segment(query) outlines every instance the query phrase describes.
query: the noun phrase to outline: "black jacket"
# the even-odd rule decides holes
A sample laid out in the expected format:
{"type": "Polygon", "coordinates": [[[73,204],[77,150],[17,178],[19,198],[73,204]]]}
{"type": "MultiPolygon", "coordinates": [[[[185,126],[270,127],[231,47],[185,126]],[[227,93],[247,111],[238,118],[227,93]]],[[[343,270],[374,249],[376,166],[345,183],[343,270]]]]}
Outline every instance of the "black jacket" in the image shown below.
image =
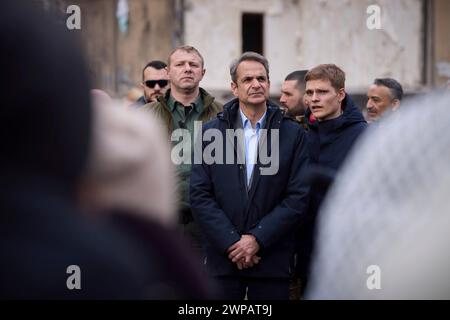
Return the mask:
{"type": "Polygon", "coordinates": [[[320,122],[318,120],[311,123],[310,118],[311,110],[306,110],[306,117],[308,120],[309,131],[307,132],[308,140],[308,147],[310,154],[310,162],[311,166],[308,179],[312,182],[311,197],[311,206],[310,210],[316,213],[326,193],[328,185],[320,183],[322,172],[334,173],[340,168],[353,145],[357,139],[367,126],[367,124],[362,114],[347,93],[342,103],[343,109],[343,114],[337,118],[320,122]]]}
{"type": "Polygon", "coordinates": [[[367,126],[367,124],[362,114],[352,100],[347,94],[342,103],[343,107],[343,114],[337,118],[321,122],[316,121],[312,123],[309,120],[311,112],[308,108],[306,112],[306,117],[309,126],[308,137],[309,147],[311,159],[311,163],[335,170],[339,169],[352,146],[359,136],[367,126]]]}
{"type": "MultiPolygon", "coordinates": [[[[285,117],[279,107],[269,102],[267,110],[267,116],[264,129],[279,129],[279,169],[275,175],[261,175],[259,168],[264,167],[259,160],[255,166],[251,187],[247,193],[245,164],[236,164],[237,152],[235,147],[234,154],[234,164],[195,164],[192,169],[190,195],[194,217],[201,227],[205,237],[206,263],[212,275],[239,275],[259,277],[289,277],[292,271],[294,226],[302,219],[306,207],[309,188],[305,183],[303,178],[308,161],[306,135],[303,128],[290,118],[285,117]],[[262,248],[257,254],[262,258],[258,265],[241,271],[228,259],[226,251],[231,245],[239,240],[241,235],[249,233],[253,234],[262,248]]],[[[239,113],[239,101],[235,99],[228,103],[217,117],[203,126],[203,132],[211,128],[218,129],[225,138],[227,129],[235,129],[235,123],[239,113]]],[[[276,131],[268,130],[267,138],[268,154],[272,155],[271,143],[276,131]]],[[[223,151],[225,155],[227,143],[223,143],[223,151]]],[[[203,151],[208,143],[203,142],[203,151]]]]}
{"type": "Polygon", "coordinates": [[[299,238],[297,243],[299,252],[298,264],[297,268],[301,276],[305,276],[308,271],[308,267],[313,247],[313,243],[316,217],[320,207],[326,195],[329,186],[332,182],[333,177],[342,165],[355,142],[365,129],[368,126],[362,114],[347,93],[342,103],[343,109],[343,114],[337,118],[321,122],[316,121],[312,122],[310,120],[311,111],[308,109],[305,114],[308,123],[309,129],[307,133],[308,137],[308,147],[310,154],[310,168],[308,171],[307,181],[311,184],[311,190],[310,201],[308,211],[308,217],[312,220],[307,223],[300,226],[298,233],[299,238]]]}

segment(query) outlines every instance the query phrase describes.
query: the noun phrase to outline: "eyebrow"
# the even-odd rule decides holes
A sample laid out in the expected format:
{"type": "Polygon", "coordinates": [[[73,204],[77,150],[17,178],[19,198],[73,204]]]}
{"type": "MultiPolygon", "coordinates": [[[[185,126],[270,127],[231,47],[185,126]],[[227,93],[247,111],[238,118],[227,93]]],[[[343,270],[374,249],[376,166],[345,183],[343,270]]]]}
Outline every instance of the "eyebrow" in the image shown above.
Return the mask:
{"type": "Polygon", "coordinates": [[[201,64],[201,61],[189,60],[176,60],[172,62],[175,63],[196,63],[201,64]]]}
{"type": "Polygon", "coordinates": [[[254,76],[250,75],[245,75],[241,78],[244,80],[251,79],[262,79],[267,80],[267,76],[261,75],[254,76]]]}
{"type": "Polygon", "coordinates": [[[329,89],[306,89],[305,92],[312,92],[316,91],[321,92],[327,92],[331,90],[329,89]]]}

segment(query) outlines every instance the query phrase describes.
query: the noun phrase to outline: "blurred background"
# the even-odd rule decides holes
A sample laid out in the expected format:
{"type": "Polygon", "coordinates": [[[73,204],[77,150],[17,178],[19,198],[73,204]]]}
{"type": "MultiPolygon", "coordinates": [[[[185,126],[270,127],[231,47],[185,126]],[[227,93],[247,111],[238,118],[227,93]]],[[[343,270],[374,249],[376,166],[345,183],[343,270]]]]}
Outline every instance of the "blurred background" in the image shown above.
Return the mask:
{"type": "Polygon", "coordinates": [[[334,63],[343,68],[347,75],[346,88],[360,106],[365,106],[367,88],[376,77],[391,77],[397,79],[403,86],[407,95],[412,95],[445,85],[450,78],[450,1],[444,0],[199,0],[32,0],[61,15],[62,23],[71,15],[65,11],[69,5],[79,5],[81,16],[81,29],[72,31],[79,34],[85,52],[91,75],[93,87],[101,88],[114,97],[139,96],[135,89],[141,80],[142,68],[148,61],[156,59],[167,61],[167,56],[175,46],[186,44],[195,46],[204,56],[207,71],[201,86],[215,95],[219,101],[226,102],[230,97],[230,80],[228,68],[231,61],[245,51],[256,51],[266,56],[270,62],[271,94],[273,99],[278,99],[281,86],[285,76],[293,70],[310,68],[321,63],[334,63]],[[367,22],[374,18],[373,11],[367,11],[372,4],[379,7],[380,20],[379,29],[369,29],[367,22]]]}

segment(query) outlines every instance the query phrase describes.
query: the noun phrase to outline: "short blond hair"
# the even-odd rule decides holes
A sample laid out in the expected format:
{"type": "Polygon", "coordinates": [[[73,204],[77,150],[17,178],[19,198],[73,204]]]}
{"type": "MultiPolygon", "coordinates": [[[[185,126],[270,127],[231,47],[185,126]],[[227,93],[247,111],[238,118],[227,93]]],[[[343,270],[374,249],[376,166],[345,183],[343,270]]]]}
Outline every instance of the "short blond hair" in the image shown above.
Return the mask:
{"type": "Polygon", "coordinates": [[[308,71],[305,77],[305,82],[312,80],[329,80],[333,88],[337,91],[343,88],[345,89],[345,72],[340,68],[334,64],[321,64],[308,71]]]}
{"type": "Polygon", "coordinates": [[[193,52],[199,56],[201,60],[202,68],[204,67],[204,59],[202,55],[200,53],[195,47],[187,45],[183,45],[183,46],[176,47],[176,48],[172,50],[168,57],[167,65],[170,66],[171,58],[171,57],[175,52],[180,51],[184,51],[188,53],[189,53],[193,52]]]}

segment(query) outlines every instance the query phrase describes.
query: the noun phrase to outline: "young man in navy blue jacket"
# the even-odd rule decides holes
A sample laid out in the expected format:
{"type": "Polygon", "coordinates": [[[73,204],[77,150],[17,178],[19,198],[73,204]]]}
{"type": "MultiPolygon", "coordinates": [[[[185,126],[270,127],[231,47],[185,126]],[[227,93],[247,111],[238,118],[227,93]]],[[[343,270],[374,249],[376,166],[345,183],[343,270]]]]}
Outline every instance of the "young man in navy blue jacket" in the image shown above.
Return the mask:
{"type": "Polygon", "coordinates": [[[368,125],[362,114],[345,91],[345,73],[340,68],[333,64],[322,64],[311,69],[305,76],[306,86],[305,95],[309,108],[305,114],[308,126],[308,145],[310,153],[310,168],[307,179],[311,182],[311,193],[308,214],[312,221],[301,226],[298,233],[300,238],[299,244],[301,249],[298,258],[298,267],[303,291],[307,282],[307,276],[313,244],[313,235],[315,220],[321,204],[326,194],[330,182],[325,180],[332,178],[340,167],[357,139],[368,125]]]}
{"type": "Polygon", "coordinates": [[[205,265],[217,282],[222,299],[244,299],[245,295],[250,299],[288,299],[289,280],[293,271],[293,262],[295,226],[303,220],[307,204],[309,188],[304,179],[305,171],[308,164],[308,154],[305,130],[294,121],[284,115],[280,108],[268,100],[270,83],[268,61],[262,56],[253,52],[247,52],[231,64],[230,71],[232,80],[231,89],[236,98],[225,105],[222,113],[202,127],[204,135],[216,136],[212,141],[202,141],[203,161],[192,168],[190,196],[193,213],[203,231],[206,255],[205,265]],[[215,161],[210,161],[204,157],[214,148],[215,161]],[[222,137],[225,143],[216,143],[222,137]]]}

